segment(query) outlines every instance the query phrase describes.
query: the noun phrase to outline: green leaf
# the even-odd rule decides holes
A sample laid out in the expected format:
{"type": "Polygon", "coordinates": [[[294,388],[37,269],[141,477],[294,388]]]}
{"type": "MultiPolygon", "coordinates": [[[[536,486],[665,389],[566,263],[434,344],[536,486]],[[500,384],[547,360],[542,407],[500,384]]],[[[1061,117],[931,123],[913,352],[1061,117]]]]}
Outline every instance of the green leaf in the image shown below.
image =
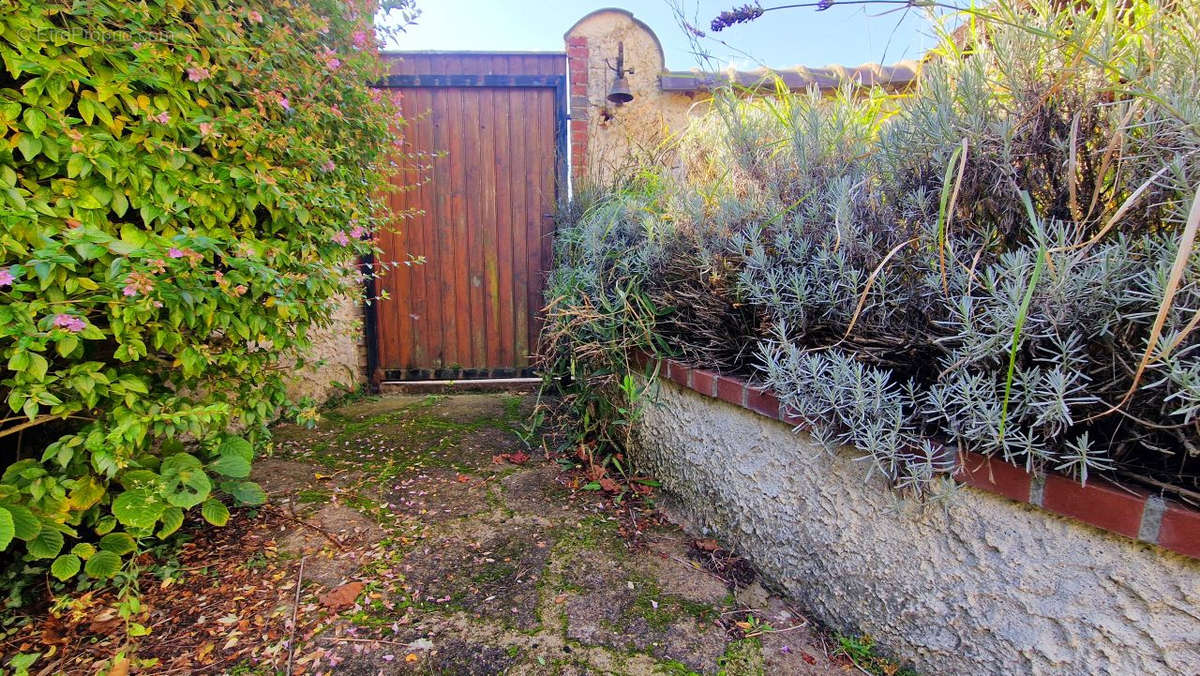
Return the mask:
{"type": "Polygon", "coordinates": [[[85,573],[91,577],[96,578],[108,579],[114,576],[120,571],[121,565],[121,558],[117,555],[111,552],[101,550],[89,559],[84,568],[85,573]]]}
{"type": "Polygon", "coordinates": [[[110,516],[106,516],[98,520],[97,524],[94,529],[94,532],[98,535],[104,535],[113,530],[117,524],[116,518],[110,516]]]}
{"type": "Polygon", "coordinates": [[[99,544],[102,550],[111,552],[118,555],[123,555],[133,551],[136,547],[136,542],[131,536],[123,532],[114,532],[102,537],[99,544]]]}
{"type": "Polygon", "coordinates": [[[34,108],[27,108],[23,116],[23,120],[27,129],[36,137],[40,136],[46,127],[46,116],[41,110],[34,108]]]}
{"type": "Polygon", "coordinates": [[[224,455],[209,464],[209,469],[219,474],[233,478],[244,478],[249,476],[251,467],[250,462],[241,456],[235,455],[224,455]]]}
{"type": "Polygon", "coordinates": [[[232,487],[230,494],[242,504],[251,505],[257,505],[265,503],[267,499],[267,495],[257,483],[247,481],[239,483],[232,487]]]}
{"type": "Polygon", "coordinates": [[[34,137],[30,134],[21,134],[17,146],[27,162],[33,160],[41,151],[43,147],[42,141],[34,137]]]}
{"type": "Polygon", "coordinates": [[[19,653],[10,660],[9,665],[14,671],[14,676],[22,676],[28,673],[28,669],[32,667],[35,662],[41,657],[41,653],[19,653]]]}
{"type": "Polygon", "coordinates": [[[69,356],[79,344],[79,340],[73,335],[67,335],[58,340],[57,345],[57,351],[61,357],[65,357],[69,356]]]}
{"type": "MultiPolygon", "coordinates": [[[[25,507],[20,505],[8,505],[7,510],[11,513],[15,531],[16,538],[25,541],[29,541],[38,535],[42,528],[41,520],[32,511],[25,507]]],[[[1,545],[0,549],[4,549],[1,545]]]]}
{"type": "Polygon", "coordinates": [[[55,559],[51,566],[51,574],[61,581],[65,581],[77,575],[81,568],[82,564],[80,558],[74,554],[66,554],[55,559]]]}
{"type": "MultiPolygon", "coordinates": [[[[163,483],[163,494],[167,501],[172,505],[186,509],[193,507],[208,498],[211,493],[211,483],[203,468],[198,467],[190,469],[176,470],[169,473],[164,472],[163,483]]],[[[167,467],[164,461],[164,469],[167,467]]]]}
{"type": "Polygon", "coordinates": [[[230,517],[230,513],[224,504],[217,500],[213,499],[209,499],[202,504],[201,513],[204,519],[211,524],[217,526],[226,526],[230,517]]]}
{"type": "Polygon", "coordinates": [[[165,539],[175,532],[182,526],[184,519],[184,514],[182,509],[172,506],[165,509],[161,516],[162,525],[156,534],[158,538],[165,539]]]}
{"type": "Polygon", "coordinates": [[[71,548],[71,553],[83,560],[87,560],[97,552],[96,547],[89,543],[78,543],[71,548]]]}
{"type": "Polygon", "coordinates": [[[234,436],[227,436],[222,441],[218,449],[218,454],[222,456],[233,456],[242,458],[248,462],[253,459],[253,447],[250,442],[240,437],[234,436]]]}
{"type": "Polygon", "coordinates": [[[43,528],[38,535],[27,543],[27,551],[30,556],[35,559],[46,559],[56,557],[61,551],[64,544],[63,534],[57,530],[50,528],[43,528]]]}
{"type": "Polygon", "coordinates": [[[121,226],[120,237],[121,240],[137,248],[143,248],[147,243],[149,238],[144,230],[131,224],[125,224],[121,226]]]}
{"type": "Polygon", "coordinates": [[[15,535],[14,519],[10,511],[4,507],[0,507],[0,551],[5,550],[12,541],[15,535]]]}
{"type": "Polygon", "coordinates": [[[131,637],[139,637],[149,635],[151,630],[143,625],[135,622],[131,622],[127,633],[131,637]]]}
{"type": "Polygon", "coordinates": [[[121,523],[129,527],[140,528],[151,528],[157,522],[165,507],[161,500],[149,490],[143,487],[123,492],[113,501],[112,512],[121,523]]]}
{"type": "Polygon", "coordinates": [[[77,480],[69,495],[69,501],[72,507],[81,511],[89,508],[98,502],[105,495],[105,487],[93,477],[88,476],[77,480]]]}

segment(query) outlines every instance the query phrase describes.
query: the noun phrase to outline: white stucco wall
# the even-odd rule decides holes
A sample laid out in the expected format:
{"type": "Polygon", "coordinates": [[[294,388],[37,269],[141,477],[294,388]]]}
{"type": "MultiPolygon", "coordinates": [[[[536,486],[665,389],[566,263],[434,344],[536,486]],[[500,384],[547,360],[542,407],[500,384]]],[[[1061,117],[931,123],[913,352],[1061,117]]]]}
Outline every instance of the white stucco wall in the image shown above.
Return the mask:
{"type": "Polygon", "coordinates": [[[851,448],[830,455],[805,434],[795,434],[786,425],[662,381],[656,403],[648,406],[638,426],[639,447],[633,453],[639,469],[662,481],[668,511],[683,522],[712,534],[750,559],[772,584],[820,620],[841,631],[869,634],[884,653],[910,662],[926,674],[1200,674],[1200,562],[966,487],[953,493],[949,501],[902,505],[880,479],[866,480],[866,467],[851,448]]]}

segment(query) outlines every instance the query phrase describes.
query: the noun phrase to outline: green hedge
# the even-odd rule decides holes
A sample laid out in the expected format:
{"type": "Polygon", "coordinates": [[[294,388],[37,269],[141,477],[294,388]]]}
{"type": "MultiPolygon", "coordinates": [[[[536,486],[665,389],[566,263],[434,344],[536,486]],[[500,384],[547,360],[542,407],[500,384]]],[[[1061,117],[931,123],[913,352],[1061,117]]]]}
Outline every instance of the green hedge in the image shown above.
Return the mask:
{"type": "MultiPolygon", "coordinates": [[[[283,377],[309,346],[311,329],[328,323],[337,298],[358,273],[354,261],[372,251],[371,234],[379,224],[384,169],[399,120],[394,102],[368,86],[381,74],[373,19],[378,1],[315,0],[228,2],[218,0],[76,1],[16,0],[0,16],[0,124],[5,136],[0,151],[0,350],[4,359],[0,395],[10,412],[0,417],[0,549],[28,560],[50,560],[56,577],[113,575],[140,538],[168,536],[182,524],[185,510],[199,506],[205,519],[220,526],[229,518],[221,494],[243,504],[262,503],[266,495],[248,477],[254,450],[285,403],[283,377]]],[[[410,0],[383,7],[407,16],[410,0]]]]}

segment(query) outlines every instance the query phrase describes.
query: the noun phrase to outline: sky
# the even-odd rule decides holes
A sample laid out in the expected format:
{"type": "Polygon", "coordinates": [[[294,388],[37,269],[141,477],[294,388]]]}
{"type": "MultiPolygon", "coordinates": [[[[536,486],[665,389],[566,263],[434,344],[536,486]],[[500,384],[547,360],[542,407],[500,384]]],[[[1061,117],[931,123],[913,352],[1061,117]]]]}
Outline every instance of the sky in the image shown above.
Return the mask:
{"type": "MultiPolygon", "coordinates": [[[[405,50],[563,51],[563,34],[579,19],[596,8],[615,7],[627,9],[656,32],[664,47],[668,70],[687,70],[702,66],[684,32],[677,23],[671,2],[680,4],[689,20],[706,31],[713,16],[750,0],[416,0],[423,14],[393,46],[405,50]]],[[[700,42],[717,68],[749,69],[764,66],[783,68],[791,66],[856,65],[875,62],[893,63],[905,59],[918,59],[934,43],[928,23],[919,10],[879,14],[887,7],[835,6],[823,12],[802,8],[769,12],[755,22],[731,27],[700,42]]],[[[763,7],[791,2],[764,0],[763,7]]]]}

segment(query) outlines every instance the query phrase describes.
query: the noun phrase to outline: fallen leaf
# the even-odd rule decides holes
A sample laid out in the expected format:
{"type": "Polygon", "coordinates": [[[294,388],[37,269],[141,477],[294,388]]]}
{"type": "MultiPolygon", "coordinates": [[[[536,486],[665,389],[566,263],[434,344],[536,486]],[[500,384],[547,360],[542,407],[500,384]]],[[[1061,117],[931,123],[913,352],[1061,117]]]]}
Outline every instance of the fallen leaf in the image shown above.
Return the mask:
{"type": "Polygon", "coordinates": [[[514,453],[507,453],[496,455],[494,455],[492,459],[493,463],[500,463],[507,462],[518,465],[522,465],[529,461],[530,457],[529,455],[523,452],[518,452],[514,453]]]}
{"type": "Polygon", "coordinates": [[[128,676],[130,665],[128,658],[120,657],[122,658],[115,659],[108,671],[108,676],[128,676]]]}
{"type": "Polygon", "coordinates": [[[405,661],[410,663],[415,662],[420,658],[414,653],[410,653],[405,656],[405,661]]]}
{"type": "Polygon", "coordinates": [[[720,547],[719,543],[714,539],[708,538],[706,539],[700,539],[695,541],[695,546],[702,551],[706,551],[710,552],[717,551],[720,547]]]}
{"type": "Polygon", "coordinates": [[[88,629],[91,633],[98,634],[107,634],[114,630],[124,623],[114,610],[110,608],[107,608],[102,610],[93,617],[89,624],[88,629]]]}
{"type": "Polygon", "coordinates": [[[355,601],[365,586],[362,582],[355,581],[342,585],[320,596],[319,601],[326,607],[332,610],[339,610],[351,606],[355,601]]]}
{"type": "Polygon", "coordinates": [[[599,480],[600,487],[607,492],[616,493],[621,490],[620,485],[611,478],[605,477],[599,480]]]}

